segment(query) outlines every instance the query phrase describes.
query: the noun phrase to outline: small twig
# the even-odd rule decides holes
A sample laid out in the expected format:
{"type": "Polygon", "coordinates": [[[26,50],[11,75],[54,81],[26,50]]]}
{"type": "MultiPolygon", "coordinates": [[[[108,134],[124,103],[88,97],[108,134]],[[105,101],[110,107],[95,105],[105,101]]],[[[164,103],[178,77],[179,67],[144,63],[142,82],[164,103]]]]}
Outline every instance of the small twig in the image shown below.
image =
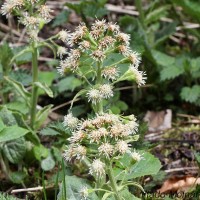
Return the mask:
{"type": "MultiPolygon", "coordinates": [[[[23,192],[32,192],[40,190],[43,190],[43,187],[42,186],[38,186],[38,187],[31,188],[17,189],[11,191],[11,194],[23,192]]],[[[53,188],[53,186],[47,186],[49,187],[45,187],[47,188],[50,189],[48,188],[53,188]]]]}
{"type": "Polygon", "coordinates": [[[194,115],[182,114],[177,114],[177,116],[188,118],[190,118],[200,120],[200,117],[192,116],[194,115]]]}
{"type": "MultiPolygon", "coordinates": [[[[72,102],[72,101],[73,100],[69,101],[60,105],[55,107],[52,109],[51,108],[51,112],[55,112],[54,111],[59,109],[67,105],[70,105],[72,102]]],[[[76,102],[80,100],[80,98],[77,98],[77,99],[73,101],[74,102],[76,102]]]]}
{"type": "Polygon", "coordinates": [[[193,170],[197,170],[200,168],[196,167],[185,167],[181,168],[176,168],[165,170],[166,173],[170,173],[180,171],[193,170]]]}

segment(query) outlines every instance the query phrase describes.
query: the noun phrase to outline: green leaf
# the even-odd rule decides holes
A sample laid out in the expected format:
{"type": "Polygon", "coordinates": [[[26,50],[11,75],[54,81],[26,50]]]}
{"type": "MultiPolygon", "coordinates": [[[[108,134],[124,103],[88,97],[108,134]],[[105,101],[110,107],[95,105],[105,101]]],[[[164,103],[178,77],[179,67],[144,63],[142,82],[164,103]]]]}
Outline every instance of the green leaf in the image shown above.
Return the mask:
{"type": "Polygon", "coordinates": [[[182,99],[188,102],[192,103],[196,103],[200,98],[200,85],[194,85],[194,86],[190,88],[191,87],[183,87],[181,91],[181,95],[180,93],[182,99]]]}
{"type": "Polygon", "coordinates": [[[146,175],[150,175],[157,174],[161,167],[161,164],[158,158],[155,157],[151,154],[147,152],[146,151],[143,155],[143,159],[138,162],[137,162],[132,166],[131,167],[125,175],[125,180],[133,179],[134,178],[141,177],[146,175]],[[144,167],[147,166],[149,167],[144,167]]]}
{"type": "MultiPolygon", "coordinates": [[[[66,198],[72,200],[80,200],[81,198],[80,194],[80,190],[84,187],[88,187],[86,188],[90,189],[92,188],[85,179],[79,178],[75,176],[67,176],[69,175],[65,176],[66,190],[66,198]]],[[[64,184],[62,183],[57,199],[58,200],[63,200],[64,196],[63,198],[64,188],[63,190],[64,184]]],[[[94,192],[92,193],[90,193],[87,199],[90,200],[100,200],[94,192]]]]}
{"type": "Polygon", "coordinates": [[[30,100],[31,95],[24,87],[21,83],[14,80],[8,77],[4,77],[5,80],[9,83],[18,91],[22,98],[24,98],[24,99],[27,103],[28,105],[30,100]]]}
{"type": "Polygon", "coordinates": [[[58,14],[53,21],[52,26],[53,28],[57,26],[59,26],[67,22],[70,14],[70,11],[68,10],[64,10],[58,14]]]}
{"type": "Polygon", "coordinates": [[[165,17],[167,14],[167,10],[171,7],[168,5],[164,5],[164,6],[157,8],[152,11],[152,10],[147,14],[145,18],[145,22],[147,25],[158,20],[160,20],[161,17],[165,17]]]}
{"type": "MultiPolygon", "coordinates": [[[[26,172],[21,171],[19,172],[12,172],[10,175],[12,182],[19,184],[24,182],[22,181],[26,178],[27,174],[26,172]]],[[[8,200],[10,200],[9,198],[8,200]]]]}
{"type": "Polygon", "coordinates": [[[200,78],[200,57],[199,57],[195,59],[191,59],[191,68],[190,69],[192,77],[196,79],[199,78],[200,78]]]}
{"type": "Polygon", "coordinates": [[[11,66],[10,63],[11,59],[13,56],[12,50],[7,43],[3,43],[0,47],[0,64],[2,65],[3,71],[6,75],[10,70],[11,66]]]}
{"type": "Polygon", "coordinates": [[[177,22],[174,22],[170,23],[166,25],[160,30],[158,30],[155,34],[155,45],[153,46],[157,46],[159,45],[167,39],[173,34],[176,32],[177,22]]]}
{"type": "Polygon", "coordinates": [[[13,125],[15,126],[6,127],[1,131],[0,132],[0,142],[5,142],[17,139],[25,135],[31,131],[28,130],[17,126],[17,125],[13,125]]]}
{"type": "Polygon", "coordinates": [[[198,1],[194,2],[196,1],[186,0],[175,0],[171,1],[178,5],[182,7],[184,11],[195,19],[199,19],[200,17],[200,8],[199,3],[198,1]]]}
{"type": "Polygon", "coordinates": [[[52,155],[51,152],[49,152],[48,157],[47,157],[41,161],[41,166],[44,171],[48,171],[54,168],[55,166],[55,160],[54,160],[52,155]]]}
{"type": "Polygon", "coordinates": [[[48,155],[48,149],[42,145],[41,144],[33,147],[33,152],[36,159],[40,161],[42,158],[46,158],[48,155]]]}
{"type": "Polygon", "coordinates": [[[11,163],[16,164],[20,162],[23,158],[26,152],[26,145],[25,140],[24,138],[20,138],[18,139],[9,141],[3,144],[3,148],[2,148],[4,155],[11,163]]]}
{"type": "Polygon", "coordinates": [[[163,66],[168,67],[172,65],[174,65],[175,61],[175,58],[173,57],[158,51],[154,50],[152,50],[152,53],[154,58],[158,64],[163,66]]]}
{"type": "Polygon", "coordinates": [[[17,65],[21,65],[25,63],[30,62],[32,60],[32,56],[31,49],[29,47],[25,46],[21,46],[19,47],[13,48],[13,54],[15,55],[12,59],[13,61],[14,59],[17,65]]]}
{"type": "Polygon", "coordinates": [[[53,93],[51,89],[47,86],[47,84],[39,82],[34,82],[34,86],[35,85],[46,92],[49,97],[53,98],[53,93]]]}
{"type": "Polygon", "coordinates": [[[122,191],[121,190],[120,195],[121,195],[123,199],[130,200],[141,200],[141,199],[136,197],[131,193],[127,190],[129,189],[126,189],[122,191]]]}
{"type": "Polygon", "coordinates": [[[175,78],[179,76],[184,73],[184,68],[181,67],[183,66],[178,67],[174,65],[172,66],[163,68],[160,73],[160,75],[161,81],[174,79],[175,78]]]}
{"type": "Polygon", "coordinates": [[[53,106],[54,105],[48,105],[44,107],[37,112],[36,116],[36,120],[34,125],[35,129],[39,129],[43,123],[44,123],[47,118],[50,111],[53,106]]]}
{"type": "Polygon", "coordinates": [[[44,82],[46,85],[51,86],[54,79],[56,78],[58,73],[56,72],[58,71],[47,71],[43,72],[45,71],[40,71],[38,75],[38,78],[39,82],[44,82]]]}
{"type": "Polygon", "coordinates": [[[58,84],[56,85],[58,89],[59,92],[61,93],[65,91],[69,91],[68,90],[72,91],[76,88],[81,86],[82,85],[82,81],[78,79],[73,76],[69,76],[65,78],[58,82],[58,84]]]}
{"type": "Polygon", "coordinates": [[[23,102],[17,101],[13,101],[15,102],[11,102],[7,104],[5,104],[9,110],[16,111],[17,111],[25,115],[29,112],[29,109],[27,105],[23,102]]]}
{"type": "Polygon", "coordinates": [[[12,112],[8,110],[6,106],[0,106],[0,118],[5,125],[8,126],[16,125],[17,123],[17,122],[12,112]]]}

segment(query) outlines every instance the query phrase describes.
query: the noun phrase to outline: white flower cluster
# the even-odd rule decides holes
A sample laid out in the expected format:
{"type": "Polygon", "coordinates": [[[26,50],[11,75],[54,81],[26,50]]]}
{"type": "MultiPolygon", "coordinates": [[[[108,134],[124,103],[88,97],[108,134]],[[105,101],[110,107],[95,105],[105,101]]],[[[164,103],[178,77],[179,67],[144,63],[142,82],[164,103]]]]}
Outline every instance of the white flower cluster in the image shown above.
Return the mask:
{"type": "MultiPolygon", "coordinates": [[[[64,154],[65,161],[70,161],[75,159],[79,160],[84,159],[87,155],[90,157],[98,157],[98,159],[94,160],[90,168],[90,174],[97,176],[102,176],[105,172],[105,165],[102,159],[108,159],[114,156],[123,155],[123,154],[131,152],[131,146],[128,141],[131,141],[131,139],[138,129],[138,125],[136,119],[133,115],[127,117],[119,116],[112,114],[105,113],[97,116],[95,118],[82,121],[72,116],[71,112],[69,115],[65,117],[64,124],[71,129],[73,128],[72,136],[69,138],[70,144],[64,154]],[[90,148],[86,145],[93,144],[90,148]]],[[[135,151],[132,156],[134,160],[139,160],[139,155],[137,155],[135,151]]]]}
{"type": "Polygon", "coordinates": [[[93,88],[90,89],[87,93],[88,101],[90,101],[94,104],[98,103],[99,102],[103,100],[101,99],[108,99],[113,96],[113,89],[112,91],[113,87],[109,84],[102,84],[104,85],[100,85],[97,89],[93,88]]]}
{"type": "Polygon", "coordinates": [[[38,37],[37,37],[40,27],[41,24],[45,24],[51,21],[52,17],[51,14],[53,11],[46,5],[41,5],[39,2],[39,0],[5,0],[5,1],[1,8],[1,14],[4,15],[8,16],[13,13],[20,17],[19,18],[19,22],[23,24],[26,28],[27,29],[27,33],[31,39],[36,40],[38,40],[38,37]],[[29,9],[27,9],[31,7],[33,11],[33,14],[30,14],[29,9]],[[13,12],[16,11],[18,12],[13,12]]]}
{"type": "MultiPolygon", "coordinates": [[[[129,46],[130,44],[130,35],[120,32],[118,25],[112,23],[108,23],[104,20],[96,20],[92,25],[90,31],[84,23],[80,24],[73,33],[69,33],[67,30],[63,30],[58,33],[59,38],[64,42],[73,47],[79,52],[77,57],[73,52],[73,48],[65,60],[60,62],[60,66],[58,68],[58,72],[62,75],[69,70],[76,72],[82,66],[80,60],[81,56],[83,55],[89,59],[94,59],[91,66],[91,70],[97,71],[95,63],[103,63],[105,59],[109,58],[109,54],[114,52],[119,53],[123,55],[126,62],[130,63],[130,68],[135,74],[136,80],[135,80],[139,87],[145,83],[146,78],[145,73],[138,70],[139,65],[141,61],[140,55],[136,52],[131,50],[129,46]]],[[[119,69],[117,65],[113,66],[102,66],[101,72],[101,76],[109,81],[115,81],[119,76],[119,69]]],[[[95,89],[90,92],[93,94],[99,99],[98,91],[95,89]]],[[[58,53],[62,56],[60,52],[58,53]]]]}

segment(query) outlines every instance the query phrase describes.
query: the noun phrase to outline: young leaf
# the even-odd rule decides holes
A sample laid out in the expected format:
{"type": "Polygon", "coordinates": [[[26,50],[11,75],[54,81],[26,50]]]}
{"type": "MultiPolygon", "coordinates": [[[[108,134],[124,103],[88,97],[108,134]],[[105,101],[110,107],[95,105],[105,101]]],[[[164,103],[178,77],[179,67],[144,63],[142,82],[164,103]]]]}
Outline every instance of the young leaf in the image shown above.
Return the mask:
{"type": "Polygon", "coordinates": [[[58,14],[53,21],[52,26],[53,28],[57,26],[59,26],[67,22],[70,14],[70,11],[68,10],[64,10],[58,14]]]}
{"type": "Polygon", "coordinates": [[[200,85],[194,85],[194,86],[190,88],[191,87],[183,87],[181,91],[181,95],[180,93],[182,99],[188,102],[192,103],[196,103],[200,98],[200,85]]]}
{"type": "Polygon", "coordinates": [[[16,164],[20,162],[23,158],[26,152],[26,145],[25,140],[24,138],[20,138],[15,140],[9,141],[3,144],[3,146],[2,150],[4,155],[11,163],[16,164]]]}
{"type": "Polygon", "coordinates": [[[38,86],[38,87],[46,92],[49,97],[53,98],[53,93],[51,89],[44,83],[39,82],[35,82],[34,85],[38,86]]]}
{"type": "MultiPolygon", "coordinates": [[[[76,200],[78,200],[82,199],[80,192],[83,187],[87,187],[88,189],[92,189],[92,188],[85,179],[79,178],[75,176],[70,176],[66,175],[65,177],[66,189],[66,195],[67,199],[76,200]]],[[[58,195],[57,198],[57,200],[63,200],[63,194],[62,196],[64,189],[64,184],[62,184],[58,195]]],[[[94,192],[92,193],[90,193],[87,199],[90,200],[100,200],[94,192]]]]}
{"type": "Polygon", "coordinates": [[[167,10],[171,7],[168,5],[164,5],[164,6],[157,8],[154,10],[150,12],[146,15],[145,22],[147,25],[158,20],[162,17],[166,16],[167,14],[167,10]]]}
{"type": "Polygon", "coordinates": [[[10,65],[10,61],[13,56],[12,50],[7,43],[3,43],[0,47],[0,63],[2,66],[4,74],[7,74],[9,71],[11,66],[10,65]]]}
{"type": "Polygon", "coordinates": [[[42,108],[42,109],[37,112],[36,117],[35,126],[34,124],[35,129],[39,129],[44,122],[47,118],[50,110],[53,106],[54,105],[49,105],[42,108]]]}
{"type": "Polygon", "coordinates": [[[2,130],[0,132],[0,143],[3,142],[5,142],[17,139],[25,135],[30,132],[30,131],[24,128],[18,127],[17,125],[13,125],[15,126],[6,127],[2,130]]]}
{"type": "Polygon", "coordinates": [[[41,161],[41,166],[44,171],[48,171],[54,168],[55,164],[55,160],[54,160],[52,155],[51,152],[49,152],[48,157],[47,157],[41,161]]]}
{"type": "Polygon", "coordinates": [[[31,95],[24,87],[22,84],[8,77],[4,77],[4,79],[14,87],[24,99],[27,103],[28,105],[30,100],[31,95]]]}

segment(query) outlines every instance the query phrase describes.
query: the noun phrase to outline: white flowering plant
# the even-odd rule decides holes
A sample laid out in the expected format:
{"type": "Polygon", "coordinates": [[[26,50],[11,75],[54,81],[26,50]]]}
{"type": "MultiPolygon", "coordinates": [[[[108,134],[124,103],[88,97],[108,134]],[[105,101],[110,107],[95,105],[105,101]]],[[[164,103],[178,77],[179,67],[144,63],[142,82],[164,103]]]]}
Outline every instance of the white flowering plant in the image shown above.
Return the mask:
{"type": "Polygon", "coordinates": [[[128,187],[134,186],[143,191],[142,187],[138,182],[133,182],[133,178],[151,174],[157,173],[161,166],[159,161],[150,154],[143,152],[134,149],[134,142],[138,140],[138,125],[135,115],[126,116],[113,114],[109,108],[109,104],[105,104],[105,100],[109,101],[114,96],[114,88],[116,84],[121,81],[134,81],[139,87],[145,84],[146,77],[144,72],[138,70],[141,59],[139,53],[132,51],[129,47],[130,38],[128,34],[120,32],[120,27],[116,24],[112,23],[108,23],[104,20],[97,20],[91,25],[91,30],[81,23],[72,34],[67,31],[61,31],[59,34],[62,41],[67,43],[71,48],[66,59],[62,59],[58,68],[58,72],[63,76],[70,71],[83,79],[87,85],[87,87],[78,92],[74,98],[69,112],[64,118],[64,125],[72,134],[63,156],[67,163],[72,163],[82,162],[88,167],[88,176],[93,176],[95,183],[90,185],[82,179],[72,176],[66,176],[65,181],[58,195],[58,200],[63,199],[63,191],[66,199],[114,199],[119,200],[136,198],[133,194],[129,192],[128,187]],[[84,96],[92,106],[94,112],[93,117],[86,119],[79,119],[73,116],[71,110],[74,100],[79,96],[84,96]],[[113,56],[118,59],[113,60],[113,56]],[[75,180],[76,184],[72,183],[75,180]]]}
{"type": "MultiPolygon", "coordinates": [[[[40,72],[38,64],[38,60],[43,47],[47,47],[51,49],[56,57],[56,51],[60,54],[62,49],[53,41],[61,35],[55,35],[49,38],[45,39],[40,38],[39,34],[45,24],[49,23],[53,17],[53,11],[41,0],[5,0],[0,9],[0,13],[8,18],[12,15],[19,22],[19,26],[24,28],[25,39],[27,44],[24,46],[18,48],[22,50],[15,53],[11,46],[4,44],[0,47],[1,52],[0,61],[0,70],[3,75],[0,80],[1,94],[1,99],[3,103],[0,107],[0,133],[1,137],[0,142],[0,150],[1,166],[6,176],[6,178],[14,182],[21,183],[26,176],[28,175],[24,167],[19,167],[23,170],[19,171],[24,175],[17,179],[13,174],[14,172],[10,168],[10,163],[21,165],[21,161],[26,159],[24,159],[26,152],[33,152],[33,159],[39,161],[43,170],[46,166],[41,164],[44,159],[51,156],[48,149],[41,144],[40,137],[38,137],[38,131],[44,123],[53,105],[47,105],[43,107],[38,106],[38,98],[41,91],[45,92],[49,97],[53,97],[53,93],[46,83],[39,81],[39,74],[40,72]],[[28,53],[30,57],[31,63],[31,71],[32,71],[30,84],[26,88],[22,83],[11,77],[10,73],[18,70],[17,60],[21,57],[26,57],[28,53]],[[11,86],[12,90],[13,98],[8,98],[12,95],[7,94],[7,95],[2,94],[6,84],[11,86]],[[13,107],[9,110],[9,103],[13,103],[13,107]],[[18,103],[23,106],[21,108],[18,103]],[[31,143],[28,145],[27,141],[31,143]],[[14,155],[13,152],[17,152],[14,155]]],[[[52,166],[52,169],[55,165],[55,162],[52,166]]]]}

